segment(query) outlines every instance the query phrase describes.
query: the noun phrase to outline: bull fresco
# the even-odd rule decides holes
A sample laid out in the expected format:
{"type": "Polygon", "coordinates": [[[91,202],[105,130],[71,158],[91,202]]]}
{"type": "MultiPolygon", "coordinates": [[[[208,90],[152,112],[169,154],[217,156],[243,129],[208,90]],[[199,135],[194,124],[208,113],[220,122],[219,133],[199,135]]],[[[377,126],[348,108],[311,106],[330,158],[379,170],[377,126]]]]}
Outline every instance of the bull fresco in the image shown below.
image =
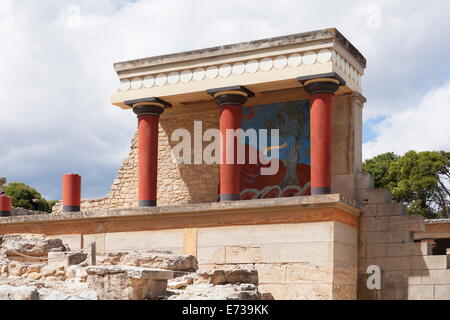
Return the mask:
{"type": "MultiPolygon", "coordinates": [[[[260,129],[279,129],[279,145],[270,145],[271,139],[268,139],[269,144],[266,150],[257,150],[258,153],[262,154],[271,161],[279,161],[279,169],[276,175],[261,175],[261,168],[270,165],[261,163],[253,164],[247,163],[241,166],[241,200],[298,196],[310,194],[310,154],[309,101],[304,100],[279,103],[243,108],[242,127],[245,131],[250,128],[256,129],[258,133],[260,129]],[[279,150],[278,157],[272,155],[274,148],[279,150]]],[[[249,141],[241,141],[245,146],[246,152],[253,148],[258,149],[258,145],[251,145],[249,141]]]]}

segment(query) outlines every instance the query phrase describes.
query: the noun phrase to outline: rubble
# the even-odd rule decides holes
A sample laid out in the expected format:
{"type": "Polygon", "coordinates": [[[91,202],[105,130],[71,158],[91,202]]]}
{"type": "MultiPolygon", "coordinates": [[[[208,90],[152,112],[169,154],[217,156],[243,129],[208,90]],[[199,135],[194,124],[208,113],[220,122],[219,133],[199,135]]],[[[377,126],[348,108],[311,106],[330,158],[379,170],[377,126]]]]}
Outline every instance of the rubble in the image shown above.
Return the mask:
{"type": "Polygon", "coordinates": [[[33,234],[12,234],[1,237],[0,241],[1,249],[8,259],[22,261],[36,261],[22,256],[25,255],[35,257],[47,258],[48,252],[61,252],[71,250],[63,244],[62,240],[58,239],[53,239],[47,238],[43,235],[33,234]]]}
{"type": "Polygon", "coordinates": [[[254,270],[214,270],[197,272],[199,264],[193,255],[181,255],[159,250],[107,252],[96,253],[96,265],[91,265],[90,253],[74,252],[59,239],[49,239],[42,235],[26,234],[15,234],[0,237],[0,300],[147,300],[151,299],[186,300],[198,299],[217,300],[254,300],[263,298],[258,291],[258,273],[254,270]]]}

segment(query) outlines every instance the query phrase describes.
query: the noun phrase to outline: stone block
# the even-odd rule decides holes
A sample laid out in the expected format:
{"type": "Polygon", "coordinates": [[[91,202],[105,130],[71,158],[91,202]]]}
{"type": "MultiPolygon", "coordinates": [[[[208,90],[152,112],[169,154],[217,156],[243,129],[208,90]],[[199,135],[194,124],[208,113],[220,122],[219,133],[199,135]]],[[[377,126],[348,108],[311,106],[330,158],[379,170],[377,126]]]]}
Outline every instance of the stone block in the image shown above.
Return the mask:
{"type": "Polygon", "coordinates": [[[407,215],[407,208],[404,204],[395,202],[393,203],[385,203],[373,205],[368,205],[370,206],[374,206],[375,208],[376,216],[380,217],[383,216],[400,216],[407,215]]]}
{"type": "Polygon", "coordinates": [[[364,217],[376,217],[377,215],[377,204],[368,204],[363,206],[363,211],[361,215],[359,216],[364,217]]]}
{"type": "Polygon", "coordinates": [[[374,187],[374,180],[373,176],[367,173],[359,173],[355,175],[356,188],[359,189],[373,189],[374,187]]]}
{"type": "MultiPolygon", "coordinates": [[[[84,247],[86,247],[92,243],[95,242],[96,244],[96,250],[99,251],[104,251],[106,250],[105,243],[105,233],[101,233],[97,234],[82,234],[84,247]]],[[[120,250],[118,249],[113,249],[116,250],[120,250]]]]}
{"type": "Polygon", "coordinates": [[[385,284],[387,284],[405,285],[411,284],[409,280],[411,275],[411,271],[407,270],[397,271],[390,271],[382,270],[382,275],[381,282],[382,290],[385,284]]]}
{"type": "Polygon", "coordinates": [[[262,262],[262,255],[260,246],[227,246],[225,256],[225,263],[251,263],[262,262]]]}
{"type": "Polygon", "coordinates": [[[434,288],[434,299],[437,300],[450,300],[450,285],[435,285],[434,288]]]}
{"type": "Polygon", "coordinates": [[[388,219],[386,218],[370,217],[366,217],[362,216],[360,219],[360,230],[363,232],[373,232],[380,231],[378,232],[387,231],[388,229],[388,219]]]}
{"type": "Polygon", "coordinates": [[[388,256],[388,244],[368,244],[366,247],[366,257],[370,258],[379,257],[384,257],[388,256]]]}
{"type": "MultiPolygon", "coordinates": [[[[285,225],[285,230],[286,234],[284,243],[305,243],[322,242],[333,241],[333,235],[335,226],[334,222],[314,222],[312,223],[288,224],[285,225]]],[[[268,238],[273,238],[272,233],[270,232],[265,234],[261,234],[261,238],[268,238]],[[267,234],[272,235],[269,237],[267,237],[267,234]]]]}
{"type": "Polygon", "coordinates": [[[447,256],[443,255],[438,255],[434,256],[414,256],[410,258],[411,264],[411,269],[414,270],[436,270],[447,269],[447,256]]]}
{"type": "Polygon", "coordinates": [[[421,270],[411,270],[408,279],[408,284],[422,284],[422,275],[423,271],[421,270]]]}
{"type": "Polygon", "coordinates": [[[289,300],[332,300],[332,284],[287,284],[284,288],[285,290],[284,299],[289,300]]]}
{"type": "Polygon", "coordinates": [[[291,263],[286,265],[286,274],[285,283],[292,284],[331,283],[333,282],[333,264],[330,262],[314,263],[310,263],[307,262],[303,263],[291,263]]]}
{"type": "Polygon", "coordinates": [[[378,189],[365,189],[357,190],[356,194],[358,199],[365,204],[379,204],[388,203],[392,201],[392,197],[391,192],[387,189],[382,188],[378,189]]]}
{"type": "Polygon", "coordinates": [[[382,271],[394,271],[407,270],[411,270],[411,258],[409,257],[385,257],[381,258],[373,258],[373,260],[368,264],[371,265],[379,265],[382,271]]]}
{"type": "Polygon", "coordinates": [[[198,254],[197,259],[199,264],[224,264],[225,262],[225,256],[226,248],[222,246],[217,246],[215,247],[199,247],[197,253],[198,254]]]}
{"type": "Polygon", "coordinates": [[[333,261],[356,266],[358,257],[357,256],[357,247],[355,246],[338,243],[334,243],[333,246],[333,261]]]}
{"type": "Polygon", "coordinates": [[[408,288],[408,300],[433,300],[434,298],[434,286],[432,285],[409,285],[408,288]]]}
{"type": "MultiPolygon", "coordinates": [[[[1,245],[4,252],[8,258],[13,259],[16,257],[21,259],[25,258],[16,254],[17,253],[33,257],[46,257],[49,252],[60,252],[68,250],[60,239],[55,239],[47,238],[43,235],[39,234],[9,234],[3,236],[1,245]]],[[[35,262],[36,260],[31,259],[30,262],[35,262]]]]}
{"type": "Polygon", "coordinates": [[[355,265],[351,265],[339,263],[334,263],[333,266],[333,281],[332,281],[334,285],[347,286],[347,285],[356,287],[357,279],[357,268],[355,265]]]}
{"type": "Polygon", "coordinates": [[[360,232],[360,240],[363,244],[376,243],[408,243],[412,241],[412,236],[410,231],[402,230],[400,231],[392,231],[364,232],[360,232]]]}
{"type": "Polygon", "coordinates": [[[268,245],[261,245],[261,260],[254,262],[277,263],[313,262],[322,262],[331,261],[333,258],[333,242],[315,242],[311,243],[292,243],[268,245]]]}
{"type": "Polygon", "coordinates": [[[194,275],[194,284],[203,284],[207,283],[215,285],[234,284],[251,284],[257,286],[258,284],[258,271],[254,270],[234,269],[235,270],[228,269],[230,270],[212,270],[198,273],[194,275]]]}
{"type": "Polygon", "coordinates": [[[275,300],[284,300],[286,295],[285,286],[287,285],[283,284],[267,284],[261,283],[258,287],[258,289],[261,294],[262,295],[266,295],[270,294],[273,298],[275,300]]]}
{"type": "Polygon", "coordinates": [[[334,222],[333,239],[335,242],[356,246],[358,245],[358,230],[355,228],[345,224],[338,222],[334,222]]]}
{"type": "Polygon", "coordinates": [[[122,251],[129,250],[145,250],[150,248],[146,242],[146,234],[145,230],[140,232],[123,232],[105,233],[105,250],[124,250],[122,251]]]}
{"type": "Polygon", "coordinates": [[[402,243],[398,244],[396,243],[387,245],[387,256],[422,256],[431,255],[432,251],[431,244],[427,242],[416,242],[414,243],[402,243]]]}
{"type": "Polygon", "coordinates": [[[413,232],[421,232],[425,231],[425,221],[423,216],[417,215],[405,215],[401,216],[392,216],[387,218],[388,220],[386,226],[386,230],[393,230],[391,231],[400,230],[407,230],[413,232]]]}
{"type": "Polygon", "coordinates": [[[135,251],[121,254],[118,262],[122,265],[127,265],[139,267],[153,268],[169,270],[174,271],[179,271],[194,272],[198,269],[198,265],[197,260],[194,256],[190,255],[180,255],[169,253],[165,251],[149,250],[148,251],[140,252],[135,251]]]}
{"type": "MultiPolygon", "coordinates": [[[[215,246],[244,245],[249,245],[253,244],[253,239],[255,226],[233,226],[231,227],[224,227],[206,228],[202,228],[198,229],[198,245],[202,247],[205,246],[211,247],[215,246]]],[[[274,230],[276,235],[280,234],[275,231],[280,229],[280,228],[273,227],[273,232],[274,230]]],[[[283,235],[285,230],[283,228],[280,233],[283,235]]]]}
{"type": "Polygon", "coordinates": [[[346,197],[354,199],[354,191],[356,188],[355,179],[355,175],[353,174],[350,174],[346,175],[333,175],[332,179],[332,183],[331,190],[332,188],[332,193],[339,193],[345,196],[346,197]]]}
{"type": "Polygon", "coordinates": [[[381,292],[383,291],[376,289],[369,289],[367,285],[368,275],[365,271],[363,272],[358,272],[357,291],[357,296],[358,300],[380,300],[381,298],[381,292]]]}
{"type": "Polygon", "coordinates": [[[422,272],[422,284],[427,284],[446,285],[450,285],[450,269],[445,269],[447,270],[427,270],[422,272]]]}
{"type": "Polygon", "coordinates": [[[254,265],[255,270],[258,270],[259,284],[265,284],[269,283],[276,284],[274,283],[282,284],[286,283],[286,272],[288,265],[284,264],[258,264],[260,263],[254,265]]]}
{"type": "Polygon", "coordinates": [[[381,290],[379,299],[384,300],[407,300],[408,298],[408,285],[406,285],[395,283],[385,283],[381,290]]]}
{"type": "Polygon", "coordinates": [[[0,285],[0,300],[39,300],[39,293],[37,288],[33,286],[18,286],[0,285]]]}
{"type": "Polygon", "coordinates": [[[48,236],[48,238],[53,239],[60,239],[64,242],[63,243],[67,245],[71,251],[75,251],[80,250],[82,249],[81,244],[82,240],[80,239],[82,238],[81,234],[77,234],[69,235],[71,234],[67,235],[62,235],[48,236]]]}
{"type": "Polygon", "coordinates": [[[167,286],[167,280],[173,278],[173,272],[164,270],[126,266],[91,266],[86,268],[87,275],[87,285],[98,293],[102,300],[138,300],[155,299],[166,294],[167,286]]]}
{"type": "Polygon", "coordinates": [[[48,257],[48,265],[54,267],[62,267],[67,268],[72,265],[77,265],[85,261],[88,255],[85,253],[77,252],[79,253],[65,252],[49,252],[48,257]]]}
{"type": "Polygon", "coordinates": [[[357,288],[356,283],[352,285],[345,285],[333,284],[332,289],[332,299],[335,300],[356,300],[357,298],[357,288]]]}

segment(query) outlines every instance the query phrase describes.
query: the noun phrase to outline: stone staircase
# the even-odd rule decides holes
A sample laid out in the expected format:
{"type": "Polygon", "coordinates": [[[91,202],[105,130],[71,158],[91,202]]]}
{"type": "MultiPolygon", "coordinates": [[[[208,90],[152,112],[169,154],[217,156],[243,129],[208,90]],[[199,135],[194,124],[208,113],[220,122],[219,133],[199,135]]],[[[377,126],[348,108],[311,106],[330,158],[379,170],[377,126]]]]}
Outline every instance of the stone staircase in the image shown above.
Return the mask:
{"type": "Polygon", "coordinates": [[[358,249],[358,299],[386,299],[403,300],[426,299],[435,300],[442,299],[446,300],[450,299],[450,258],[449,254],[440,256],[432,255],[431,244],[427,242],[414,242],[414,232],[423,232],[425,228],[425,219],[420,215],[408,215],[406,206],[400,203],[392,202],[392,195],[388,189],[373,189],[373,178],[367,174],[338,176],[335,180],[334,190],[356,200],[363,210],[360,219],[358,249]],[[367,285],[367,280],[372,273],[368,273],[368,266],[379,266],[381,271],[381,288],[370,290],[367,285]]]}

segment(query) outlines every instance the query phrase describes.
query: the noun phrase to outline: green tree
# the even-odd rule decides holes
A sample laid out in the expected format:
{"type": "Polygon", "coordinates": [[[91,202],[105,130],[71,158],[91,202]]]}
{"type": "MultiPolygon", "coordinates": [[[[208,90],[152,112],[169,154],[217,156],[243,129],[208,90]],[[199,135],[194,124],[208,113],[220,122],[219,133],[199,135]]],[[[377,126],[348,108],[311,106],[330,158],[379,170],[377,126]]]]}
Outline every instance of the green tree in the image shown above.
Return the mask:
{"type": "Polygon", "coordinates": [[[4,193],[9,197],[11,197],[13,206],[30,210],[33,210],[51,213],[52,207],[50,203],[44,198],[41,195],[37,190],[23,183],[13,182],[8,184],[4,189],[4,193]]]}
{"type": "Polygon", "coordinates": [[[366,161],[363,165],[363,171],[371,174],[374,178],[376,187],[381,188],[386,188],[390,190],[395,201],[401,202],[407,205],[409,214],[420,214],[428,218],[450,218],[450,152],[421,152],[409,151],[405,155],[401,156],[391,153],[382,154],[366,161]]]}

